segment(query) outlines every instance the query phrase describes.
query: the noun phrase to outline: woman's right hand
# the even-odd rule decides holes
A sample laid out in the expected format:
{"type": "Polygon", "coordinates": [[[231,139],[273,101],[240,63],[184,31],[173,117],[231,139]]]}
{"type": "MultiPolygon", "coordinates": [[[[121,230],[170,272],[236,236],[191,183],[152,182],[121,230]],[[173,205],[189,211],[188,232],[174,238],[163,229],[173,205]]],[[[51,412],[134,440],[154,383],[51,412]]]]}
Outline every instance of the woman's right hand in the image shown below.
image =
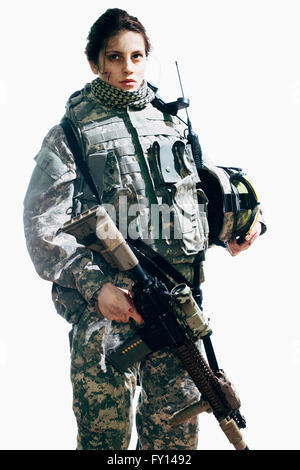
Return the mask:
{"type": "Polygon", "coordinates": [[[117,287],[110,283],[107,283],[103,285],[98,294],[98,307],[102,315],[109,320],[113,320],[117,322],[125,323],[129,322],[129,318],[133,318],[137,324],[143,323],[143,320],[135,308],[131,297],[129,291],[117,287]]]}

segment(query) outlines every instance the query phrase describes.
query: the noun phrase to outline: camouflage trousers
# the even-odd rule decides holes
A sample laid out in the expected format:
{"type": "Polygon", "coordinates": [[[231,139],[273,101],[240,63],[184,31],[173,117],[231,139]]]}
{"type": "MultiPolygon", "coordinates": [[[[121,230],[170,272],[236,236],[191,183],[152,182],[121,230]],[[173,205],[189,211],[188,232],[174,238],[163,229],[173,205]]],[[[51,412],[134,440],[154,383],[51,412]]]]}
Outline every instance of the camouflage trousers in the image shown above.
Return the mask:
{"type": "MultiPolygon", "coordinates": [[[[123,324],[97,317],[96,312],[91,308],[87,308],[74,330],[71,355],[71,377],[73,389],[73,409],[76,417],[78,429],[77,450],[115,450],[128,449],[134,420],[133,400],[138,377],[141,388],[136,413],[136,427],[140,450],[160,450],[173,449],[190,450],[197,449],[198,435],[198,419],[194,418],[172,429],[168,422],[173,413],[199,400],[199,392],[171,348],[165,348],[152,354],[140,362],[128,372],[120,374],[107,360],[108,353],[124,342],[134,331],[130,324],[123,324]]],[[[124,283],[124,287],[130,287],[124,283]]]]}

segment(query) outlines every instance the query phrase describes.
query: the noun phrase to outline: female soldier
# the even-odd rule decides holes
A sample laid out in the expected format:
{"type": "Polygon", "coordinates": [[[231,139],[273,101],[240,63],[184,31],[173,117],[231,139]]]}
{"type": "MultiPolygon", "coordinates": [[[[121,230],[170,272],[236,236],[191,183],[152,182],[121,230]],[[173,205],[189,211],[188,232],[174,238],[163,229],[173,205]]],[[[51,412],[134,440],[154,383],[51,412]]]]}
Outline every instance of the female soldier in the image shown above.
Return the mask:
{"type": "MultiPolygon", "coordinates": [[[[132,399],[138,374],[142,390],[137,411],[137,431],[140,449],[197,449],[197,423],[196,417],[172,430],[167,422],[173,413],[198,400],[198,391],[171,350],[167,347],[149,356],[129,372],[122,374],[116,371],[107,360],[107,354],[133,333],[129,318],[140,324],[143,320],[134,307],[128,294],[133,281],[107,264],[101,256],[78,243],[73,236],[59,230],[71,216],[96,204],[94,196],[78,171],[61,125],[56,125],[48,133],[36,158],[36,164],[24,202],[24,224],[28,250],[37,271],[41,277],[53,283],[53,299],[58,312],[74,325],[71,353],[71,377],[73,388],[73,406],[78,426],[78,449],[127,449],[130,440],[132,421],[132,399]]],[[[103,202],[112,205],[116,212],[119,224],[124,222],[124,203],[127,227],[139,233],[146,243],[166,257],[190,281],[193,274],[193,262],[198,253],[206,250],[208,242],[208,225],[205,212],[200,213],[196,193],[196,176],[185,145],[182,125],[178,119],[161,112],[152,105],[154,94],[144,79],[150,44],[144,28],[137,19],[118,9],[109,9],[91,27],[86,48],[86,53],[91,69],[98,77],[80,91],[72,95],[67,104],[66,113],[76,127],[88,165],[97,187],[103,195],[103,202]],[[177,217],[177,237],[169,233],[157,238],[150,220],[150,205],[166,206],[176,214],[180,205],[190,207],[184,218],[177,217]],[[173,180],[159,166],[159,162],[169,153],[164,150],[173,149],[173,180]],[[129,211],[138,206],[138,212],[129,211]],[[170,192],[170,182],[175,190],[170,192]]],[[[233,241],[228,244],[232,255],[246,248],[260,232],[260,224],[256,225],[249,240],[240,245],[233,241]]]]}

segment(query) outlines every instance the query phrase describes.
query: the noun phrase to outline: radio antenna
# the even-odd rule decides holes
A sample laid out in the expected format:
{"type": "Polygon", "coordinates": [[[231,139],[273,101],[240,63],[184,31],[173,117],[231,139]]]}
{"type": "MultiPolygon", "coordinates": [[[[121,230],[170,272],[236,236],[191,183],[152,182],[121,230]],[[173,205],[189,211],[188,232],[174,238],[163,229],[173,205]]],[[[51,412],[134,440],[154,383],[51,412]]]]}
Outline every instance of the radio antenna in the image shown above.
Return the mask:
{"type": "MultiPolygon", "coordinates": [[[[202,152],[198,137],[193,131],[187,108],[185,108],[186,110],[187,122],[188,131],[187,140],[191,147],[194,159],[197,169],[201,169],[203,167],[202,158],[202,152]]],[[[178,76],[182,94],[182,95],[184,99],[184,93],[181,78],[177,61],[175,61],[178,76]]]]}
{"type": "MultiPolygon", "coordinates": [[[[179,70],[178,63],[179,62],[175,61],[178,77],[181,90],[181,92],[184,99],[185,94],[184,96],[184,94],[183,87],[179,70]]],[[[187,108],[184,109],[186,109],[187,123],[188,127],[192,126],[191,125],[187,108]]]]}

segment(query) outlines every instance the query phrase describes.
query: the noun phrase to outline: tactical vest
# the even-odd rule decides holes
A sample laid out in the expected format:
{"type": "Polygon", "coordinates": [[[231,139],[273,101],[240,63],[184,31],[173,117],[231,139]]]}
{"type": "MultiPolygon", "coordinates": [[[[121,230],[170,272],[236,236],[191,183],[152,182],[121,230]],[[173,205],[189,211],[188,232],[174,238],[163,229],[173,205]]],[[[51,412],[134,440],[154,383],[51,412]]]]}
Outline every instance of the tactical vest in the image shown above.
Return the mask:
{"type": "MultiPolygon", "coordinates": [[[[79,133],[82,149],[95,184],[109,213],[115,220],[124,235],[129,234],[131,238],[141,238],[154,249],[170,259],[173,263],[192,262],[197,253],[206,249],[208,244],[207,200],[202,190],[195,188],[199,179],[190,149],[184,138],[184,128],[177,118],[163,113],[149,104],[141,111],[128,107],[124,110],[115,109],[104,106],[92,95],[89,83],[84,89],[71,96],[67,104],[66,115],[72,119],[79,133]]],[[[80,201],[80,212],[96,204],[95,197],[82,178],[77,183],[75,201],[80,201]]]]}

